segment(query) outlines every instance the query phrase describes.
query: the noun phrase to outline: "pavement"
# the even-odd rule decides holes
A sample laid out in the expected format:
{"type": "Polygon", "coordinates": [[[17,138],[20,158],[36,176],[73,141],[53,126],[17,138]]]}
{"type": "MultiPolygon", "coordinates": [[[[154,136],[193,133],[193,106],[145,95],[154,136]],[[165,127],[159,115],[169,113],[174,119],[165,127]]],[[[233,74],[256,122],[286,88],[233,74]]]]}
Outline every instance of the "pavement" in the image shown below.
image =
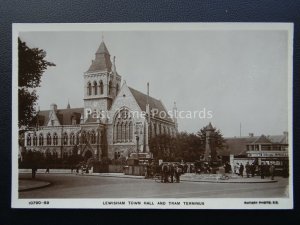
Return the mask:
{"type": "MultiPolygon", "coordinates": [[[[261,179],[258,177],[253,177],[249,178],[245,177],[242,178],[238,176],[234,175],[228,175],[227,179],[219,174],[183,174],[180,178],[181,181],[186,182],[195,182],[218,183],[273,183],[278,181],[276,180],[272,180],[269,178],[261,179]]],[[[51,183],[47,181],[38,180],[32,179],[19,179],[19,192],[32,190],[47,187],[51,185],[51,183]]],[[[76,176],[87,176],[110,177],[118,178],[139,179],[145,179],[143,176],[126,175],[122,173],[91,173],[85,174],[87,173],[81,174],[80,173],[76,176]]],[[[67,173],[67,171],[52,171],[51,174],[60,173],[67,173]]],[[[23,171],[18,171],[21,173],[29,173],[29,171],[23,171]]],[[[45,172],[40,171],[43,173],[45,172]]]]}
{"type": "Polygon", "coordinates": [[[37,189],[47,187],[51,185],[51,183],[47,181],[36,180],[32,179],[19,179],[19,192],[26,191],[28,191],[37,189]]]}

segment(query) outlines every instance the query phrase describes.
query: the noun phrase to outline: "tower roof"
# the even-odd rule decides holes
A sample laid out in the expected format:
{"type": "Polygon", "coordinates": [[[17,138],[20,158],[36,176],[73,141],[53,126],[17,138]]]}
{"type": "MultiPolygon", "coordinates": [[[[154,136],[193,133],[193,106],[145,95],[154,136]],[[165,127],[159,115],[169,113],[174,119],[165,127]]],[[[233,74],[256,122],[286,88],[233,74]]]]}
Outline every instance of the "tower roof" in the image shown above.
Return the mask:
{"type": "Polygon", "coordinates": [[[96,50],[96,54],[105,54],[105,53],[109,55],[110,55],[108,50],[104,42],[105,41],[102,41],[97,51],[96,50]]]}
{"type": "Polygon", "coordinates": [[[92,63],[89,68],[87,72],[106,71],[110,72],[111,71],[112,63],[110,59],[110,54],[104,42],[105,41],[102,41],[95,54],[95,58],[96,59],[92,60],[92,63]]]}
{"type": "Polygon", "coordinates": [[[209,123],[206,127],[206,130],[213,130],[213,127],[210,121],[209,123]]]}

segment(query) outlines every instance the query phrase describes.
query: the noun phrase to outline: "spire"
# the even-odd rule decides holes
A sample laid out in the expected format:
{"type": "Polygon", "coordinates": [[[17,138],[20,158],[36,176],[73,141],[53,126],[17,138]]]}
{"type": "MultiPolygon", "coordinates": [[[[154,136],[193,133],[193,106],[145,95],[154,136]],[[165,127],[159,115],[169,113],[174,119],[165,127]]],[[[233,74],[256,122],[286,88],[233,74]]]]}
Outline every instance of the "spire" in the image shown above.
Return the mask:
{"type": "Polygon", "coordinates": [[[69,98],[68,100],[67,109],[71,109],[70,108],[69,98]]]}
{"type": "Polygon", "coordinates": [[[213,127],[210,121],[206,128],[206,130],[213,130],[213,127]]]}
{"type": "Polygon", "coordinates": [[[112,68],[112,63],[110,59],[110,54],[103,40],[103,36],[102,39],[102,40],[95,54],[95,58],[96,59],[92,60],[92,63],[89,68],[87,72],[103,71],[107,71],[110,72],[112,68]]]}

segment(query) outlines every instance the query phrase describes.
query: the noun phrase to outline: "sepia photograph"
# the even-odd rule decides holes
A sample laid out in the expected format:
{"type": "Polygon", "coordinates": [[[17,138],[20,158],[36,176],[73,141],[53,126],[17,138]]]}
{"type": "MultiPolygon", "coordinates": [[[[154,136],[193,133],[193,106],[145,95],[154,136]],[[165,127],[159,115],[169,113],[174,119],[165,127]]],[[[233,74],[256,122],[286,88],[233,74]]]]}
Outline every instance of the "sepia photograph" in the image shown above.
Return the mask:
{"type": "Polygon", "coordinates": [[[293,148],[292,109],[293,23],[163,23],[49,24],[25,24],[13,24],[12,143],[12,208],[88,208],[157,209],[293,209],[293,148]]]}

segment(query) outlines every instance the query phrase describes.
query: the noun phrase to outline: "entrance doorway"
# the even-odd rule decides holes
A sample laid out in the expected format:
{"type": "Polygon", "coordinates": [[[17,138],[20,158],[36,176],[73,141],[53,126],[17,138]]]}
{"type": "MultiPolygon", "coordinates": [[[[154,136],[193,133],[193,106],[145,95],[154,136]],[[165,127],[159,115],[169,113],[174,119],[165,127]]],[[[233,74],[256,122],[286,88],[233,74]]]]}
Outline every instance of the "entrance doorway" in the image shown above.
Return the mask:
{"type": "Polygon", "coordinates": [[[84,155],[84,158],[86,162],[88,159],[93,157],[93,155],[91,151],[89,150],[87,150],[84,155]]]}

